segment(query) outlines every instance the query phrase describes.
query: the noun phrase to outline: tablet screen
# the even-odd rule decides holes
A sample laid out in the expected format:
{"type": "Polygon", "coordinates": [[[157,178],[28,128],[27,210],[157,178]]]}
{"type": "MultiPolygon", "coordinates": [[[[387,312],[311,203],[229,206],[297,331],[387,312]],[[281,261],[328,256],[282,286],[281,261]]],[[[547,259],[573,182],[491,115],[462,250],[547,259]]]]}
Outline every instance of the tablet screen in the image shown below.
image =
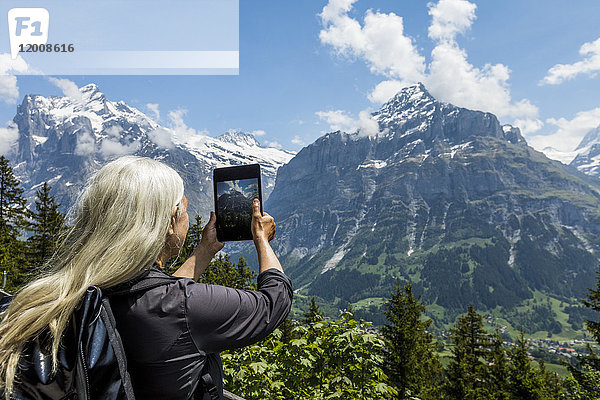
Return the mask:
{"type": "Polygon", "coordinates": [[[251,239],[251,234],[249,238],[247,233],[251,232],[252,204],[254,198],[259,198],[259,183],[257,178],[244,179],[216,182],[217,201],[216,201],[219,229],[223,237],[229,240],[244,240],[251,239]]]}

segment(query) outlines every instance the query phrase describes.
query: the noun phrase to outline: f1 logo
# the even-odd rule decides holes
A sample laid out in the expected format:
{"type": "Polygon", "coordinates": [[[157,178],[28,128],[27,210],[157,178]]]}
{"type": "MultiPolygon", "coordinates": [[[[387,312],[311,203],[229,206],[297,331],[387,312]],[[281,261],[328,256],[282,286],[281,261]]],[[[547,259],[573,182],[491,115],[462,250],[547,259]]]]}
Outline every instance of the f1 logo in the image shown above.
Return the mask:
{"type": "Polygon", "coordinates": [[[43,8],[13,8],[8,11],[8,22],[11,51],[11,57],[14,61],[18,55],[21,45],[31,45],[35,44],[40,45],[46,44],[48,39],[49,17],[49,13],[47,9],[43,8]]]}

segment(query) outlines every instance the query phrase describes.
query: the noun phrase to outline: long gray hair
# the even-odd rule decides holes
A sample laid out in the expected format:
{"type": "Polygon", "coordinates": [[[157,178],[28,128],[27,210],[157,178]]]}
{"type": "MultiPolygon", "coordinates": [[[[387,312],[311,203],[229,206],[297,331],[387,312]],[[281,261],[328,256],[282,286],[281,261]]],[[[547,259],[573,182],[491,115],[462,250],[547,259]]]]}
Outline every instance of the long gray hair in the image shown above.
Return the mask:
{"type": "Polygon", "coordinates": [[[53,364],[55,370],[60,340],[71,315],[89,286],[108,287],[124,282],[138,275],[157,259],[165,243],[172,214],[180,207],[184,189],[183,181],[176,171],[161,162],[142,157],[126,156],[109,163],[92,176],[71,211],[74,220],[73,225],[62,238],[56,252],[45,264],[46,272],[20,290],[1,318],[0,327],[0,387],[4,387],[5,396],[8,400],[13,390],[19,357],[27,341],[48,326],[51,335],[53,364]]]}

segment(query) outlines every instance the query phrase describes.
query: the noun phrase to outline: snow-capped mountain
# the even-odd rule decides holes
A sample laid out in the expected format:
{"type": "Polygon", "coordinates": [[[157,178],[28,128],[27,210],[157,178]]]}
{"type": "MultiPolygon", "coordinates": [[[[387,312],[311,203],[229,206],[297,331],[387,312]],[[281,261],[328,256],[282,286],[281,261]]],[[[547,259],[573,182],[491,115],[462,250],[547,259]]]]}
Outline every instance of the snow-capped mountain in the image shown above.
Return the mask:
{"type": "Polygon", "coordinates": [[[191,214],[198,213],[206,217],[213,206],[212,171],[215,167],[253,163],[261,163],[263,178],[263,195],[267,198],[273,189],[277,169],[295,156],[292,152],[260,145],[252,135],[237,131],[231,131],[217,137],[211,137],[162,126],[142,112],[121,101],[115,102],[108,100],[95,84],[89,84],[80,88],[78,93],[69,97],[26,95],[13,120],[18,127],[19,135],[17,144],[8,157],[31,205],[35,196],[36,189],[45,181],[52,185],[52,192],[65,209],[71,205],[89,175],[114,158],[127,154],[145,156],[161,160],[170,165],[180,173],[184,180],[189,201],[191,214]]]}
{"type": "Polygon", "coordinates": [[[600,177],[600,126],[599,126],[587,133],[575,150],[577,154],[570,165],[575,167],[582,172],[593,176],[600,177]]]}

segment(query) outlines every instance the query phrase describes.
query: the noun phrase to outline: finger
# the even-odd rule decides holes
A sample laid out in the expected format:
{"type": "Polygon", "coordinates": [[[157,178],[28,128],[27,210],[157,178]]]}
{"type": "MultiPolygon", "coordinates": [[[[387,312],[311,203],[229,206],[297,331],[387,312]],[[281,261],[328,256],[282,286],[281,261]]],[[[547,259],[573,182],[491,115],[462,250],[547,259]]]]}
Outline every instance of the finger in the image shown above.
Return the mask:
{"type": "Polygon", "coordinates": [[[210,225],[215,224],[216,222],[216,216],[215,212],[211,211],[210,213],[210,217],[208,223],[210,225]]]}
{"type": "Polygon", "coordinates": [[[262,217],[261,216],[260,209],[260,202],[258,199],[254,199],[253,202],[253,217],[258,218],[262,217]]]}

